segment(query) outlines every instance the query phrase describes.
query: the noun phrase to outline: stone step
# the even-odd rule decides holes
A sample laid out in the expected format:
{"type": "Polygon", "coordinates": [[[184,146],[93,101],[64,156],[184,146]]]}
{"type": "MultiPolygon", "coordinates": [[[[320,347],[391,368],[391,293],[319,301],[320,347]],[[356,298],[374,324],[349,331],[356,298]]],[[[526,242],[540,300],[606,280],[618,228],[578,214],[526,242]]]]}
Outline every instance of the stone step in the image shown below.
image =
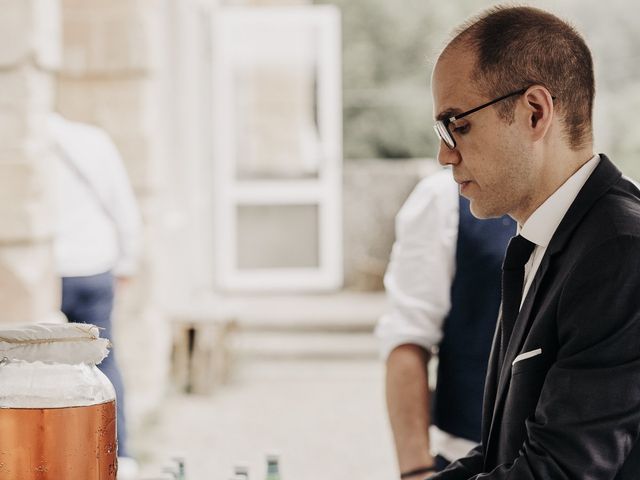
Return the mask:
{"type": "Polygon", "coordinates": [[[378,358],[378,342],[372,333],[315,333],[293,332],[268,332],[240,331],[233,335],[230,341],[230,350],[233,358],[239,360],[288,360],[292,359],[303,360],[333,359],[338,360],[353,360],[374,359],[378,358]]]}
{"type": "Polygon", "coordinates": [[[326,294],[282,295],[238,295],[201,299],[187,308],[183,308],[176,312],[172,317],[197,323],[205,323],[222,319],[232,319],[239,330],[255,332],[356,333],[371,333],[379,317],[385,310],[385,297],[383,292],[364,292],[342,291],[326,294]]]}
{"type": "Polygon", "coordinates": [[[232,375],[235,361],[258,360],[370,360],[378,358],[378,345],[373,333],[376,322],[384,312],[386,304],[383,292],[364,292],[343,291],[327,294],[229,296],[200,299],[171,313],[173,336],[172,370],[174,382],[179,390],[198,393],[209,393],[216,385],[226,383],[232,375]]]}

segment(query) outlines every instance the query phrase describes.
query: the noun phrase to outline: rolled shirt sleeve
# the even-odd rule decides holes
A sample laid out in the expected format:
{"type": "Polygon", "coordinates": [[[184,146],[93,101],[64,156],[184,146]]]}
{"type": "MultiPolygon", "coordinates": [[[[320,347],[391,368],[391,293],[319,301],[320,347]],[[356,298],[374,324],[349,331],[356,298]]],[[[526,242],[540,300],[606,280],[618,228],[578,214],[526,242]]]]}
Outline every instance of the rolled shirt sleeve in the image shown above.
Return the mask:
{"type": "Polygon", "coordinates": [[[403,344],[413,344],[429,349],[438,344],[442,336],[442,325],[451,307],[450,292],[455,272],[455,257],[458,231],[459,213],[458,189],[450,170],[443,170],[424,179],[418,184],[396,216],[396,237],[387,271],[384,278],[388,306],[387,311],[379,320],[375,332],[380,342],[380,354],[385,360],[393,349],[403,344]]]}

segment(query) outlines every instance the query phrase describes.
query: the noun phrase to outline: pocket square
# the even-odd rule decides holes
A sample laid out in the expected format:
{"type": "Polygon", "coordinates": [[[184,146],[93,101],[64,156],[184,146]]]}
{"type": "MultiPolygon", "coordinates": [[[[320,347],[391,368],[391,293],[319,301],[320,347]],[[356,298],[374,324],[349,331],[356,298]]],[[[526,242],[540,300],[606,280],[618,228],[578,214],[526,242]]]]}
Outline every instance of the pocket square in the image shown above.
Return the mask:
{"type": "Polygon", "coordinates": [[[512,365],[512,366],[519,362],[542,354],[542,350],[543,349],[540,348],[520,354],[513,360],[512,365]]]}

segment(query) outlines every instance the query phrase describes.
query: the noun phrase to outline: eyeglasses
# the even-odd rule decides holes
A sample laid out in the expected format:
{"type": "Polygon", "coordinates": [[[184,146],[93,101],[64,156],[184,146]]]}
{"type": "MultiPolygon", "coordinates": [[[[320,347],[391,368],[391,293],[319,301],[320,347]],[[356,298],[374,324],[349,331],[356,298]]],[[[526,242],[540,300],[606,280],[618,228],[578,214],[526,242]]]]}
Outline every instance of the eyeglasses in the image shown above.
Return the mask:
{"type": "Polygon", "coordinates": [[[449,125],[453,122],[469,115],[494,104],[515,95],[521,95],[526,92],[527,88],[524,88],[517,91],[509,93],[465,112],[442,120],[436,121],[434,129],[439,138],[451,149],[455,149],[457,145],[452,133],[449,129],[449,125]]]}

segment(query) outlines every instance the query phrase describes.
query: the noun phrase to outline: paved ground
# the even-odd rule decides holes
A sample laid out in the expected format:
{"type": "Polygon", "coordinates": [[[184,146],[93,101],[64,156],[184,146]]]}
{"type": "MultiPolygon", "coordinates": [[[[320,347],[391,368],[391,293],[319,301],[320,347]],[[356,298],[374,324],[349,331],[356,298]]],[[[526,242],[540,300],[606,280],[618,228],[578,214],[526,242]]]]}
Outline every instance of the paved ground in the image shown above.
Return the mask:
{"type": "Polygon", "coordinates": [[[249,462],[252,480],[263,479],[265,474],[265,453],[274,450],[281,452],[283,480],[387,480],[397,476],[384,404],[382,363],[375,359],[253,360],[237,365],[232,383],[208,397],[176,394],[169,397],[155,422],[148,426],[136,442],[142,465],[142,478],[151,478],[173,454],[181,452],[186,456],[188,480],[229,480],[234,462],[249,462]]]}

